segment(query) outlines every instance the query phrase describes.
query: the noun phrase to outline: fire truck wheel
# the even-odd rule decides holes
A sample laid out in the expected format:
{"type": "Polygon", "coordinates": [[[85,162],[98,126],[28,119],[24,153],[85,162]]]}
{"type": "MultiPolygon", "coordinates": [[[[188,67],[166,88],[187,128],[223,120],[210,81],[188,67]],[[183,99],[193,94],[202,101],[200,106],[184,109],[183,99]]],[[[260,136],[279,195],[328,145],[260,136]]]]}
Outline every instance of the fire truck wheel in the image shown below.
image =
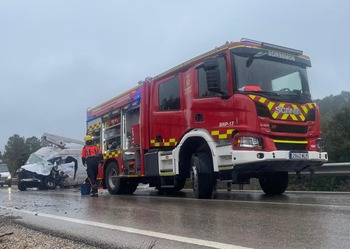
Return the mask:
{"type": "Polygon", "coordinates": [[[137,179],[128,179],[127,183],[126,184],[126,188],[125,190],[126,194],[132,194],[136,191],[138,184],[138,183],[137,179]]]}
{"type": "Polygon", "coordinates": [[[201,199],[207,199],[211,198],[213,190],[213,170],[212,163],[211,159],[209,155],[205,153],[196,153],[192,155],[191,162],[191,177],[193,185],[193,190],[196,198],[201,199]]]}
{"type": "Polygon", "coordinates": [[[127,185],[127,179],[122,178],[118,177],[119,173],[119,169],[117,163],[113,162],[112,162],[108,164],[106,172],[106,182],[107,188],[110,194],[116,195],[117,194],[125,194],[127,191],[126,187],[127,185]]]}
{"type": "Polygon", "coordinates": [[[21,191],[26,191],[27,189],[27,188],[24,182],[18,182],[18,189],[21,191]]]}
{"type": "Polygon", "coordinates": [[[53,178],[51,177],[46,177],[44,181],[45,186],[49,189],[54,189],[56,188],[56,184],[53,178]]]}
{"type": "Polygon", "coordinates": [[[186,178],[176,177],[175,180],[175,185],[173,191],[178,191],[182,190],[185,185],[186,181],[186,178]]]}
{"type": "Polygon", "coordinates": [[[288,185],[288,172],[274,172],[270,173],[262,173],[259,177],[259,182],[261,187],[264,192],[265,193],[269,195],[278,195],[284,193],[288,185]]]}

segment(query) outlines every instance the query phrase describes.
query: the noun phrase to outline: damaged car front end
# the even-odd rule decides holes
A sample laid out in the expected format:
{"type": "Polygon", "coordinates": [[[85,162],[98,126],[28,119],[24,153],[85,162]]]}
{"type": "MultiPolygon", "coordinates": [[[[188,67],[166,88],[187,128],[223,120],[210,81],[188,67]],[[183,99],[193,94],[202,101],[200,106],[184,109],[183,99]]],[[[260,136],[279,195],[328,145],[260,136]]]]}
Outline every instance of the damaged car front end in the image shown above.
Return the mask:
{"type": "Polygon", "coordinates": [[[79,159],[81,160],[80,153],[81,149],[80,147],[72,149],[63,149],[56,147],[44,147],[30,155],[26,163],[17,170],[18,188],[19,190],[24,191],[28,188],[37,188],[38,190],[55,189],[57,186],[62,188],[74,185],[78,185],[82,183],[86,176],[86,171],[80,166],[79,159]]]}

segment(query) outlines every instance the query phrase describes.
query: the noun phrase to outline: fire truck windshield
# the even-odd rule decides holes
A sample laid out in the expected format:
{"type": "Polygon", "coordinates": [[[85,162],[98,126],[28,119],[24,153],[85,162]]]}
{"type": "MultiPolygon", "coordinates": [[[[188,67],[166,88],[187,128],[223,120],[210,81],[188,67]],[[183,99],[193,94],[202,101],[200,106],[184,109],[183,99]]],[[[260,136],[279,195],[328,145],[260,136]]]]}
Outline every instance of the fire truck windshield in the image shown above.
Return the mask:
{"type": "Polygon", "coordinates": [[[241,93],[249,93],[253,92],[258,95],[266,96],[270,99],[285,101],[303,102],[310,101],[311,99],[307,77],[307,64],[302,62],[297,56],[277,52],[265,51],[256,51],[255,49],[250,52],[245,51],[245,53],[232,53],[234,62],[233,75],[235,75],[235,89],[241,93]]]}

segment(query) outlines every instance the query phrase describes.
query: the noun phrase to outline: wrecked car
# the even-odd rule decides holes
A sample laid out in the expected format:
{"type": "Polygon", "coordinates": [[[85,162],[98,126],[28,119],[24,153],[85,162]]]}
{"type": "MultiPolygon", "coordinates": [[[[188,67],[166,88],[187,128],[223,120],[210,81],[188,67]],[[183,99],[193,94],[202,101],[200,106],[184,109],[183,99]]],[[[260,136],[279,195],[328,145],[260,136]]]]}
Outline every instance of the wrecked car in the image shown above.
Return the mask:
{"type": "MultiPolygon", "coordinates": [[[[40,190],[49,189],[54,189],[57,187],[65,188],[71,186],[77,186],[83,183],[87,177],[86,168],[82,163],[81,156],[81,151],[83,147],[83,142],[79,143],[65,143],[61,141],[63,137],[51,135],[50,145],[43,147],[30,155],[26,163],[17,170],[18,188],[19,190],[24,191],[28,188],[36,188],[40,190]],[[51,139],[53,138],[61,138],[59,139],[51,139]]],[[[43,138],[47,139],[48,135],[44,134],[43,138]]],[[[71,142],[68,138],[65,140],[71,142]]]]}

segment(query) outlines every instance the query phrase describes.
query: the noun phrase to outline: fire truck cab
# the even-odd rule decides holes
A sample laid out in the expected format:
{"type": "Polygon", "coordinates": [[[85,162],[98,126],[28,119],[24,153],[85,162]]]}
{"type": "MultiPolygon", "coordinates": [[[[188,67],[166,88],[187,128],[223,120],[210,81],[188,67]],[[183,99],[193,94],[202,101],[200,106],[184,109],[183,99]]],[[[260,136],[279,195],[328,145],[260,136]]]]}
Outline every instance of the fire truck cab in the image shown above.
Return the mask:
{"type": "Polygon", "coordinates": [[[100,146],[104,154],[104,163],[101,173],[104,187],[112,194],[129,194],[134,192],[139,183],[147,183],[160,189],[179,191],[184,187],[186,179],[192,179],[194,193],[197,198],[211,198],[213,191],[218,180],[236,184],[249,183],[250,178],[258,178],[262,190],[267,194],[281,194],[286,190],[288,183],[288,173],[311,170],[327,161],[327,153],[323,151],[318,107],[312,100],[307,75],[307,68],[311,66],[310,59],[299,50],[247,39],[243,39],[239,42],[231,42],[190,60],[153,78],[148,78],[132,89],[113,98],[97,106],[87,110],[87,133],[93,136],[96,144],[100,146]]]}

